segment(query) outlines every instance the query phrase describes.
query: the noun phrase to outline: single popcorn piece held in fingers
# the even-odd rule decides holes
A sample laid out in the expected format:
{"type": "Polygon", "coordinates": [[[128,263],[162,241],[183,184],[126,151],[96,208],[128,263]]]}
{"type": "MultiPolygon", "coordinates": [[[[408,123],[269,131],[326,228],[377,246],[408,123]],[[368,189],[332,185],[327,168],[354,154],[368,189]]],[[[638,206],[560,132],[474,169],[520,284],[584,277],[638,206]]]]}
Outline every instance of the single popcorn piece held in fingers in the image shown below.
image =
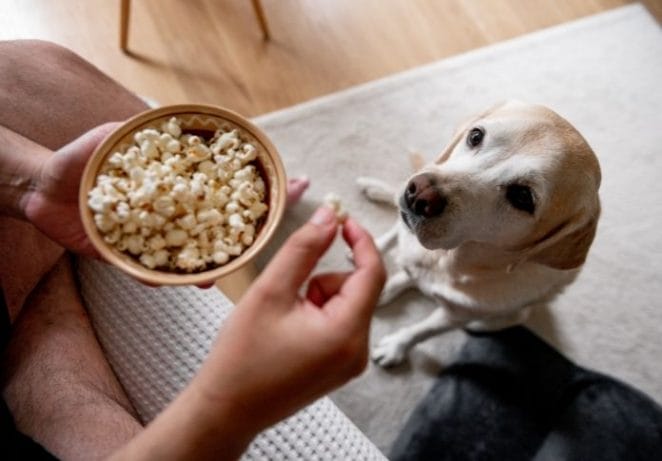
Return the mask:
{"type": "Polygon", "coordinates": [[[94,221],[105,242],[133,258],[149,269],[188,272],[198,272],[227,263],[251,245],[268,209],[266,188],[257,163],[257,148],[236,128],[218,129],[208,141],[198,133],[186,133],[177,117],[172,117],[157,128],[149,127],[136,132],[133,137],[133,144],[120,152],[114,152],[104,163],[88,196],[88,205],[94,215],[94,221]]]}
{"type": "Polygon", "coordinates": [[[337,194],[333,193],[327,193],[324,198],[324,204],[328,207],[333,210],[336,215],[338,221],[342,223],[347,219],[347,211],[343,208],[342,203],[340,198],[337,194]]]}

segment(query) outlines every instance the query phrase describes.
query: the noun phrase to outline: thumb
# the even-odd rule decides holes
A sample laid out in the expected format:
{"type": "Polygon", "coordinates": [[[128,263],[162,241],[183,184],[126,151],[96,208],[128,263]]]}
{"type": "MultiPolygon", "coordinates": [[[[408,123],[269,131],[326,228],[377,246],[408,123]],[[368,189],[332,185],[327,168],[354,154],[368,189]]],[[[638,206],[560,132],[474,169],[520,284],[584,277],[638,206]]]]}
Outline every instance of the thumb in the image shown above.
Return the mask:
{"type": "Polygon", "coordinates": [[[120,124],[116,122],[104,124],[90,130],[61,148],[54,155],[49,158],[48,165],[43,171],[45,175],[42,189],[47,193],[56,194],[61,200],[76,200],[78,193],[78,186],[86,164],[92,153],[105,137],[120,124]]]}
{"type": "Polygon", "coordinates": [[[80,136],[58,150],[57,155],[61,160],[60,165],[68,170],[82,171],[88,159],[96,147],[113,131],[122,123],[118,122],[110,122],[96,127],[80,136]]]}
{"type": "Polygon", "coordinates": [[[281,298],[294,300],[297,296],[300,287],[311,273],[320,257],[325,253],[335,238],[337,227],[337,219],[335,213],[327,207],[319,207],[310,220],[289,237],[282,247],[277,253],[256,282],[256,285],[266,289],[270,294],[281,298]]]}

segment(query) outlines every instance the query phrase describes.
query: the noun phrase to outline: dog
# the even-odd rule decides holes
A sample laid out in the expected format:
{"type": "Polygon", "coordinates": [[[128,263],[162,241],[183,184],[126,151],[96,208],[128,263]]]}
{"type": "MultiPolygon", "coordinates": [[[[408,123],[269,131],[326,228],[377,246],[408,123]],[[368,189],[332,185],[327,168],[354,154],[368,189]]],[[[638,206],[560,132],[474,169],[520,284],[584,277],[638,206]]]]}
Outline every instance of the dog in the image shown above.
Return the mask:
{"type": "Polygon", "coordinates": [[[397,271],[389,276],[378,304],[388,304],[406,289],[416,288],[440,304],[427,318],[382,338],[371,352],[372,359],[382,367],[394,366],[404,361],[410,348],[429,337],[456,328],[491,332],[522,323],[533,304],[552,298],[576,278],[594,238],[600,213],[599,187],[602,178],[598,159],[584,138],[570,123],[548,108],[516,101],[508,101],[493,107],[464,123],[437,159],[411,176],[399,192],[380,180],[363,176],[356,181],[363,192],[370,200],[392,204],[399,208],[400,217],[393,228],[375,241],[382,253],[397,243],[394,256],[397,271]]]}

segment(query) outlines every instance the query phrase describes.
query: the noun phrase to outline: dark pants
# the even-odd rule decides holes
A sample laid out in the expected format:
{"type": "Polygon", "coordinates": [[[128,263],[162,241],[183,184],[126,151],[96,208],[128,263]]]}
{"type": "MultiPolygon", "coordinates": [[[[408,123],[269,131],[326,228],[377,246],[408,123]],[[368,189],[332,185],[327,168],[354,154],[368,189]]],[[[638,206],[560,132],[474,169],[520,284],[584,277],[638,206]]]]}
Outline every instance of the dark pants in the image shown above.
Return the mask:
{"type": "Polygon", "coordinates": [[[662,408],[644,394],[612,378],[578,367],[524,327],[516,327],[492,334],[471,334],[457,360],[440,374],[431,390],[413,412],[392,449],[390,460],[509,460],[662,460],[662,408]]]}

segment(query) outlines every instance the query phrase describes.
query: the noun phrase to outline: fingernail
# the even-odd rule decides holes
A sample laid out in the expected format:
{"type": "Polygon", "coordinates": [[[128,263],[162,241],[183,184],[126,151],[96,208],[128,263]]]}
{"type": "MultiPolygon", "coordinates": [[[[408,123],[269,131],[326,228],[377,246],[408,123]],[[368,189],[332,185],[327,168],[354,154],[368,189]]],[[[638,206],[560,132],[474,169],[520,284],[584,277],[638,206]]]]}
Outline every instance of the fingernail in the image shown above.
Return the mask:
{"type": "Polygon", "coordinates": [[[318,208],[311,218],[310,217],[310,222],[315,225],[320,226],[324,226],[336,220],[335,212],[327,207],[321,206],[323,207],[318,208]]]}

